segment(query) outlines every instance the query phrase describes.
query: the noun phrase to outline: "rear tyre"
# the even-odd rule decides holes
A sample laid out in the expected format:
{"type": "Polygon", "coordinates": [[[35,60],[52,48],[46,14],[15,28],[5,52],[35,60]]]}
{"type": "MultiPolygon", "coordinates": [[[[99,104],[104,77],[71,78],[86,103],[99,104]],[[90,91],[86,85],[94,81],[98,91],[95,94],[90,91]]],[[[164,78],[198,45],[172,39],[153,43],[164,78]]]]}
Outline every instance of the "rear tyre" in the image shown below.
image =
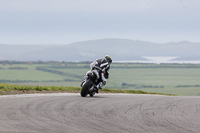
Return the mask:
{"type": "Polygon", "coordinates": [[[93,97],[95,93],[96,92],[93,92],[89,94],[91,98],[92,97],[93,97]]]}
{"type": "Polygon", "coordinates": [[[88,94],[89,90],[92,86],[92,81],[91,80],[87,80],[85,84],[84,82],[84,84],[81,91],[81,95],[82,97],[86,97],[88,94]]]}

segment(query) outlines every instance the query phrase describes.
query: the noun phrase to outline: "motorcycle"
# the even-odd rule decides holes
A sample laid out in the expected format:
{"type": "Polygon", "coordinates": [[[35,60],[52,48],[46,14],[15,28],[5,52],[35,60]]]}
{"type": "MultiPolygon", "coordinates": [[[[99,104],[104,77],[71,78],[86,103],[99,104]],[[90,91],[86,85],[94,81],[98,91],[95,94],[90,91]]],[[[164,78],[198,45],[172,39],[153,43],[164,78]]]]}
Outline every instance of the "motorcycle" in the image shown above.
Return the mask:
{"type": "Polygon", "coordinates": [[[87,74],[87,79],[85,79],[81,85],[82,87],[81,93],[80,93],[82,97],[87,97],[88,93],[89,94],[91,98],[92,97],[95,95],[96,91],[96,86],[99,82],[99,74],[97,70],[90,70],[87,74]]]}

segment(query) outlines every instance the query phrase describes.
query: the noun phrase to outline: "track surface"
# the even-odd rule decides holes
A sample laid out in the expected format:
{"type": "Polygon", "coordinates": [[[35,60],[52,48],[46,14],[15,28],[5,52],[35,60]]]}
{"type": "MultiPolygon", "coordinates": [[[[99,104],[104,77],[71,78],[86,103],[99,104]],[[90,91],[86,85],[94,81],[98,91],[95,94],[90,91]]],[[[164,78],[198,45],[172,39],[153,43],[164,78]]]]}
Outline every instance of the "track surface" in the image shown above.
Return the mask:
{"type": "Polygon", "coordinates": [[[0,133],[200,133],[200,97],[191,97],[169,96],[141,95],[125,95],[99,94],[92,98],[88,97],[83,99],[79,94],[57,94],[53,95],[32,95],[6,96],[0,97],[0,133]]]}

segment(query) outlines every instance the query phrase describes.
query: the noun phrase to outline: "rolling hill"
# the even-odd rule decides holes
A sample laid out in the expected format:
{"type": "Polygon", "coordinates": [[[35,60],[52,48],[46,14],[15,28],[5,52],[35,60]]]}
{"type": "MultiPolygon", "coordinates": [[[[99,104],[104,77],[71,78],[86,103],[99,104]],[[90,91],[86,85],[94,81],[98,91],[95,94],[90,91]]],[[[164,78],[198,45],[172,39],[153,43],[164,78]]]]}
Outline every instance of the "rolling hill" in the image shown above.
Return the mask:
{"type": "Polygon", "coordinates": [[[112,56],[114,60],[122,61],[125,60],[145,60],[142,56],[176,56],[181,57],[175,60],[196,60],[200,59],[200,55],[199,51],[200,47],[200,43],[193,43],[186,41],[178,42],[174,42],[162,44],[136,40],[122,39],[103,39],[99,40],[94,40],[79,42],[63,45],[12,45],[0,44],[0,60],[6,60],[29,61],[39,61],[37,60],[47,61],[91,61],[97,58],[102,57],[107,54],[112,56]]]}

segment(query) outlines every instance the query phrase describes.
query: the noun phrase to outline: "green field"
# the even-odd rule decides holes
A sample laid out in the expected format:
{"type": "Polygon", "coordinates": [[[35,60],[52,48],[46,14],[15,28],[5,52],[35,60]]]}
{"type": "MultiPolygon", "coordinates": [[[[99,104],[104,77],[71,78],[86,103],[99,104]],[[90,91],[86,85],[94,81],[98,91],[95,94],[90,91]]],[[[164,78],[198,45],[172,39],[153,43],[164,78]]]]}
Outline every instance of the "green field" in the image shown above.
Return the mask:
{"type": "MultiPolygon", "coordinates": [[[[0,95],[7,95],[24,94],[41,93],[80,93],[81,89],[81,87],[66,87],[58,86],[60,87],[52,86],[28,86],[22,85],[8,84],[0,83],[0,95]]],[[[159,93],[155,93],[147,92],[139,90],[132,90],[116,89],[112,89],[102,88],[104,89],[100,89],[99,92],[104,93],[120,93],[137,94],[147,94],[162,95],[166,95],[173,96],[175,95],[169,94],[159,93]]]]}
{"type": "MultiPolygon", "coordinates": [[[[181,95],[194,95],[196,96],[200,95],[200,65],[184,64],[147,64],[131,63],[127,64],[119,63],[113,63],[110,70],[110,77],[107,82],[105,88],[112,89],[122,89],[137,90],[141,90],[149,92],[164,93],[176,94],[181,95]]],[[[36,62],[29,64],[25,62],[21,63],[15,62],[10,62],[6,63],[0,63],[0,83],[8,83],[24,85],[45,86],[66,86],[79,87],[85,74],[89,69],[89,62],[81,62],[77,63],[69,62],[44,62],[40,63],[36,62]]]]}

